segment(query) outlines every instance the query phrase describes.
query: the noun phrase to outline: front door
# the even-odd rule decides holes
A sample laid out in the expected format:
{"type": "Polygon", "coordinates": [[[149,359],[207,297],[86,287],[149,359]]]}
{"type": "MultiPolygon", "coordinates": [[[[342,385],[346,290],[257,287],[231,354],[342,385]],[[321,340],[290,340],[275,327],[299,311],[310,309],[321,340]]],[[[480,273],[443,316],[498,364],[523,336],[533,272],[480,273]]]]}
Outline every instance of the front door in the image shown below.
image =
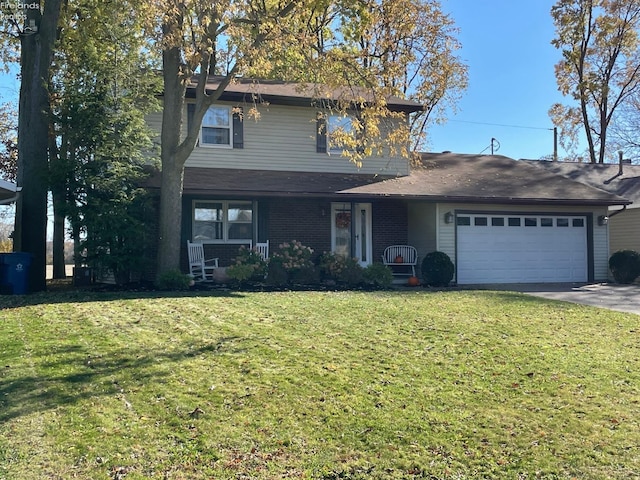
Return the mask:
{"type": "Polygon", "coordinates": [[[360,266],[366,266],[372,263],[371,216],[371,203],[332,203],[332,251],[337,254],[347,257],[352,257],[357,258],[360,266]]]}

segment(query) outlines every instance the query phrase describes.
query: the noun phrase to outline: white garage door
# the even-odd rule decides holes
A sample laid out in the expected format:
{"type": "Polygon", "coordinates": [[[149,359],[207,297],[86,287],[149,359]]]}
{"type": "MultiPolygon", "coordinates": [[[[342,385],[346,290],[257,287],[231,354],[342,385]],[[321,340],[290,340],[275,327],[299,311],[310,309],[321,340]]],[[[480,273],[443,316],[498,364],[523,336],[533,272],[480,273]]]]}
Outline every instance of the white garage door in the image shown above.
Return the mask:
{"type": "Polygon", "coordinates": [[[494,215],[480,214],[458,214],[456,219],[457,229],[457,280],[459,284],[500,283],[586,282],[588,277],[587,234],[586,217],[575,216],[494,215]]]}

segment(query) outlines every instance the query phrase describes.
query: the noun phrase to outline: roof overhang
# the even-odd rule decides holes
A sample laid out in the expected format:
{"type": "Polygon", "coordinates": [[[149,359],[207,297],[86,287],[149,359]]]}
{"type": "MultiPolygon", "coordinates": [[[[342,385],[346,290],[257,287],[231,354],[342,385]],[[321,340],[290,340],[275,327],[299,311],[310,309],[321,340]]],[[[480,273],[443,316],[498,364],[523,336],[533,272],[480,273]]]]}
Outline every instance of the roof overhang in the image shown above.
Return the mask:
{"type": "Polygon", "coordinates": [[[422,201],[426,201],[438,203],[454,203],[467,204],[471,203],[495,205],[515,205],[568,206],[621,206],[633,203],[625,200],[592,200],[580,198],[572,199],[558,199],[518,197],[493,197],[471,196],[448,196],[411,194],[387,193],[376,194],[371,192],[365,193],[359,193],[355,190],[339,192],[342,195],[357,198],[401,198],[407,200],[422,201]]]}
{"type": "Polygon", "coordinates": [[[12,203],[16,201],[21,190],[21,187],[19,187],[15,184],[11,182],[4,180],[0,179],[0,205],[6,205],[12,203]]]}
{"type": "MultiPolygon", "coordinates": [[[[197,167],[186,167],[184,173],[183,194],[189,196],[241,197],[264,198],[274,197],[317,198],[340,198],[342,191],[348,191],[353,188],[365,186],[380,182],[395,177],[390,175],[361,174],[357,173],[350,174],[315,172],[277,171],[234,169],[220,169],[197,167]]],[[[155,189],[160,187],[160,172],[154,171],[146,182],[147,187],[155,189]]]]}
{"type": "MultiPolygon", "coordinates": [[[[233,80],[225,89],[219,100],[233,102],[254,104],[253,103],[267,102],[280,105],[299,106],[309,107],[314,106],[330,105],[339,101],[350,100],[367,103],[371,103],[371,94],[367,89],[359,87],[347,88],[329,88],[322,85],[309,83],[305,84],[271,80],[237,78],[233,80]]],[[[414,101],[393,96],[386,99],[387,108],[392,111],[408,113],[422,111],[425,107],[414,101]]],[[[207,81],[206,89],[207,93],[213,93],[221,83],[223,77],[210,76],[207,81]]],[[[195,98],[195,88],[198,78],[197,74],[187,86],[186,98],[195,98]]]]}
{"type": "MultiPolygon", "coordinates": [[[[486,179],[479,183],[470,183],[464,172],[444,166],[442,171],[413,171],[409,176],[310,172],[272,171],[237,169],[220,169],[197,167],[186,167],[184,177],[183,194],[189,196],[243,198],[327,198],[348,201],[352,199],[396,199],[446,203],[478,203],[485,204],[559,206],[603,206],[630,205],[631,201],[559,176],[546,173],[541,169],[511,160],[515,165],[506,164],[517,170],[524,168],[524,174],[516,174],[508,168],[509,181],[500,181],[493,171],[489,176],[496,181],[496,185],[485,185],[486,179]],[[531,181],[529,168],[538,175],[531,181]],[[507,193],[521,191],[521,196],[507,193]],[[469,193],[475,190],[476,194],[469,193]]],[[[160,188],[160,172],[155,172],[146,183],[149,188],[160,188]]],[[[504,167],[506,160],[499,160],[500,168],[504,167]]],[[[485,173],[490,172],[487,163],[485,173]]]]}
{"type": "Polygon", "coordinates": [[[628,199],[584,184],[520,161],[501,156],[483,155],[446,154],[422,154],[422,165],[413,168],[410,175],[387,180],[380,183],[352,188],[341,193],[357,196],[398,197],[409,199],[453,203],[472,203],[530,205],[572,205],[605,206],[628,205],[633,202],[628,199]]]}
{"type": "Polygon", "coordinates": [[[520,160],[538,168],[542,168],[549,172],[566,177],[570,179],[608,192],[632,201],[630,208],[640,208],[640,165],[618,164],[599,164],[535,160],[520,160]]]}

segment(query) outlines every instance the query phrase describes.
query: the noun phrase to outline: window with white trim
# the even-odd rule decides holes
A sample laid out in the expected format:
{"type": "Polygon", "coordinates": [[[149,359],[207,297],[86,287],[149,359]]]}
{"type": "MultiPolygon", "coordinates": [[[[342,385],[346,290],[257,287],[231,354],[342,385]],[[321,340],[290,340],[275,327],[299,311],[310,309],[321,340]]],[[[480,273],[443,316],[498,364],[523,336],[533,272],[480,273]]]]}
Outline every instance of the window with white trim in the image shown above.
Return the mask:
{"type": "Polygon", "coordinates": [[[341,115],[334,114],[327,116],[327,151],[331,153],[341,153],[346,150],[346,151],[355,150],[357,146],[354,142],[356,141],[353,120],[351,116],[345,114],[341,115]]]}
{"type": "Polygon", "coordinates": [[[200,134],[200,145],[204,146],[223,147],[232,148],[233,131],[232,112],[231,107],[215,105],[210,107],[205,114],[202,123],[200,134]]]}
{"type": "Polygon", "coordinates": [[[252,240],[253,218],[253,205],[251,201],[194,201],[193,206],[192,240],[204,243],[247,243],[252,240]]]}

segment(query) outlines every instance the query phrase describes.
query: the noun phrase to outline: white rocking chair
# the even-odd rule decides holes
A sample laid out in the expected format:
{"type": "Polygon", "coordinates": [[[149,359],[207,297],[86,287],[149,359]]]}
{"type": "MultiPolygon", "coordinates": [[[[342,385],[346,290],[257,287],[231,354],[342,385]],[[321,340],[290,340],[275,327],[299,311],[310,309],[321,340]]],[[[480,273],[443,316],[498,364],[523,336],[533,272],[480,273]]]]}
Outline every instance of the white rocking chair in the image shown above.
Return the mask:
{"type": "Polygon", "coordinates": [[[267,240],[266,242],[262,243],[256,243],[255,248],[256,251],[262,256],[263,260],[267,260],[269,256],[269,241],[267,240]]]}
{"type": "Polygon", "coordinates": [[[201,281],[213,280],[213,273],[216,268],[218,268],[218,258],[204,259],[204,249],[202,243],[192,243],[187,240],[189,263],[189,271],[194,280],[203,280],[201,281]]]}

